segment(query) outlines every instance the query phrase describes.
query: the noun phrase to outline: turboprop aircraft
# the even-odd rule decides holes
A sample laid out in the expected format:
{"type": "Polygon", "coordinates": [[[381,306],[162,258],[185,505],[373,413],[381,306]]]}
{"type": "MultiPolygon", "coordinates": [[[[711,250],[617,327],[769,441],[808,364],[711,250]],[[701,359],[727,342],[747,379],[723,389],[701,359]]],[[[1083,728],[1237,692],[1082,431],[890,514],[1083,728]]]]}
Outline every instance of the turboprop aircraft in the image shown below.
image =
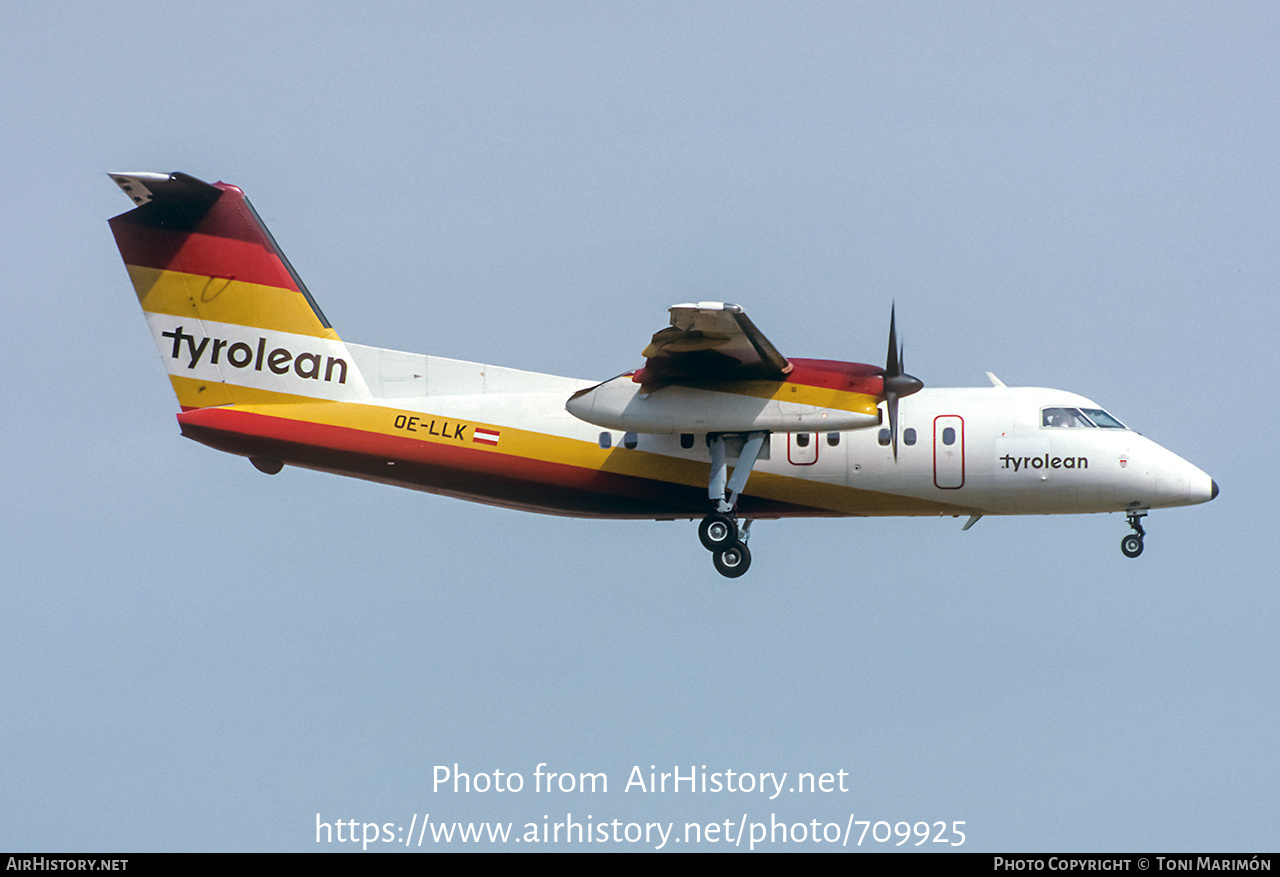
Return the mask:
{"type": "Polygon", "coordinates": [[[275,474],[288,464],[512,508],[568,516],[638,519],[700,519],[698,535],[721,575],[737,578],[748,569],[750,525],[759,518],[964,515],[966,530],[984,515],[1125,512],[1132,532],[1122,538],[1122,553],[1135,558],[1143,551],[1142,518],[1152,509],[1203,503],[1217,497],[1218,485],[1200,469],[1130,429],[1094,401],[1054,389],[1009,387],[989,373],[991,387],[935,390],[905,372],[892,309],[886,366],[791,358],[780,353],[737,305],[716,301],[671,306],[670,321],[643,350],[644,366],[600,383],[343,342],[239,188],[178,173],[110,174],[136,207],[109,222],[182,410],[177,419],[183,436],[246,458],[261,472],[275,474]]]}

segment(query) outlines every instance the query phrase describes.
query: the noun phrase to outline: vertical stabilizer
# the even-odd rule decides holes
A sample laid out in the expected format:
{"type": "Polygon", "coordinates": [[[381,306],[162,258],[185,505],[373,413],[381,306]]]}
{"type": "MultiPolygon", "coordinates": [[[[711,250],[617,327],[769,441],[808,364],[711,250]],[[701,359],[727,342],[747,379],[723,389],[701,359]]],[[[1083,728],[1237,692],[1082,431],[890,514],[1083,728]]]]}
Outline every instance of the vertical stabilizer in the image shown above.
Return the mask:
{"type": "Polygon", "coordinates": [[[138,207],[109,221],[111,228],[183,410],[239,403],[285,401],[294,396],[352,401],[369,395],[352,357],[240,189],[223,183],[209,184],[184,174],[131,173],[110,175],[138,207]]]}

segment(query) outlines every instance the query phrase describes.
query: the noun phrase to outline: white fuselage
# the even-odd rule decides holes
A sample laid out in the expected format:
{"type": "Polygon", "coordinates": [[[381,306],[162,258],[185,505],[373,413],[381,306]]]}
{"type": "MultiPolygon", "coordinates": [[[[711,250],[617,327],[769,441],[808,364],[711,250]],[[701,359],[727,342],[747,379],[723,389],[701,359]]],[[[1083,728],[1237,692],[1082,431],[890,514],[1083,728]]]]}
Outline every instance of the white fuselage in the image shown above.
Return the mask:
{"type": "MultiPolygon", "coordinates": [[[[1126,428],[1065,428],[1042,426],[1042,410],[1053,406],[1093,409],[1100,407],[1082,396],[1061,390],[999,386],[986,388],[927,388],[900,402],[900,439],[897,461],[878,427],[841,431],[772,433],[743,494],[748,498],[772,484],[786,484],[785,494],[814,493],[803,504],[819,515],[971,513],[975,514],[1048,514],[1101,512],[1189,505],[1210,500],[1217,490],[1208,474],[1138,433],[1126,428]],[[858,496],[902,497],[903,503],[879,501],[864,509],[858,496]]],[[[502,427],[598,447],[606,440],[611,454],[627,455],[636,462],[632,472],[654,471],[653,478],[666,479],[673,461],[705,467],[709,458],[704,434],[682,447],[681,435],[602,430],[569,414],[564,407],[570,395],[594,382],[445,359],[348,345],[368,383],[374,405],[502,427]]]]}
{"type": "Polygon", "coordinates": [[[927,388],[900,402],[900,445],[897,461],[873,429],[843,433],[835,446],[822,433],[801,448],[797,435],[775,435],[771,460],[756,467],[868,490],[943,502],[984,514],[1043,514],[1096,512],[1186,505],[1211,500],[1215,488],[1208,474],[1131,429],[1057,428],[1041,426],[1041,410],[1051,406],[1098,408],[1096,404],[1076,394],[1047,388],[927,388]]]}

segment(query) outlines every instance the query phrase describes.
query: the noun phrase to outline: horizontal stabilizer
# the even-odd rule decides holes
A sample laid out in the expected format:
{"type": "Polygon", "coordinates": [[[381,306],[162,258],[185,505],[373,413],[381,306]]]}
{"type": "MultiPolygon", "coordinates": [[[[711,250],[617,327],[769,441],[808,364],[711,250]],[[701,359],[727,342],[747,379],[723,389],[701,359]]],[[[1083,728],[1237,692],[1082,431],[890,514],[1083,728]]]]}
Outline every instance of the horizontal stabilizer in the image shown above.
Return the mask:
{"type": "Polygon", "coordinates": [[[111,173],[111,177],[134,203],[139,206],[155,201],[170,205],[187,205],[202,216],[222,192],[216,187],[183,173],[177,172],[166,174],[141,172],[137,173],[111,173]]]}
{"type": "Polygon", "coordinates": [[[158,226],[175,231],[191,231],[196,228],[222,194],[221,190],[210,184],[185,174],[175,172],[170,174],[143,173],[109,174],[113,180],[144,213],[148,221],[158,226]]]}

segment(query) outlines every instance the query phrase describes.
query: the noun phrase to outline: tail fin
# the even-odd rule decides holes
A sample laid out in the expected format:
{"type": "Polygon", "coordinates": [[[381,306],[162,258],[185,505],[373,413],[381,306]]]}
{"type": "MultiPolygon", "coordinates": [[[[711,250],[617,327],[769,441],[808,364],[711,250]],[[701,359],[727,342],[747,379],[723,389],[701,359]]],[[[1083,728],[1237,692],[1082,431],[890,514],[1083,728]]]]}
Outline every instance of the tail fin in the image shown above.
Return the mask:
{"type": "Polygon", "coordinates": [[[239,403],[283,401],[292,396],[332,399],[366,398],[369,393],[350,354],[240,189],[220,182],[212,185],[184,174],[129,173],[109,175],[139,207],[110,220],[111,228],[183,410],[239,403]]]}

